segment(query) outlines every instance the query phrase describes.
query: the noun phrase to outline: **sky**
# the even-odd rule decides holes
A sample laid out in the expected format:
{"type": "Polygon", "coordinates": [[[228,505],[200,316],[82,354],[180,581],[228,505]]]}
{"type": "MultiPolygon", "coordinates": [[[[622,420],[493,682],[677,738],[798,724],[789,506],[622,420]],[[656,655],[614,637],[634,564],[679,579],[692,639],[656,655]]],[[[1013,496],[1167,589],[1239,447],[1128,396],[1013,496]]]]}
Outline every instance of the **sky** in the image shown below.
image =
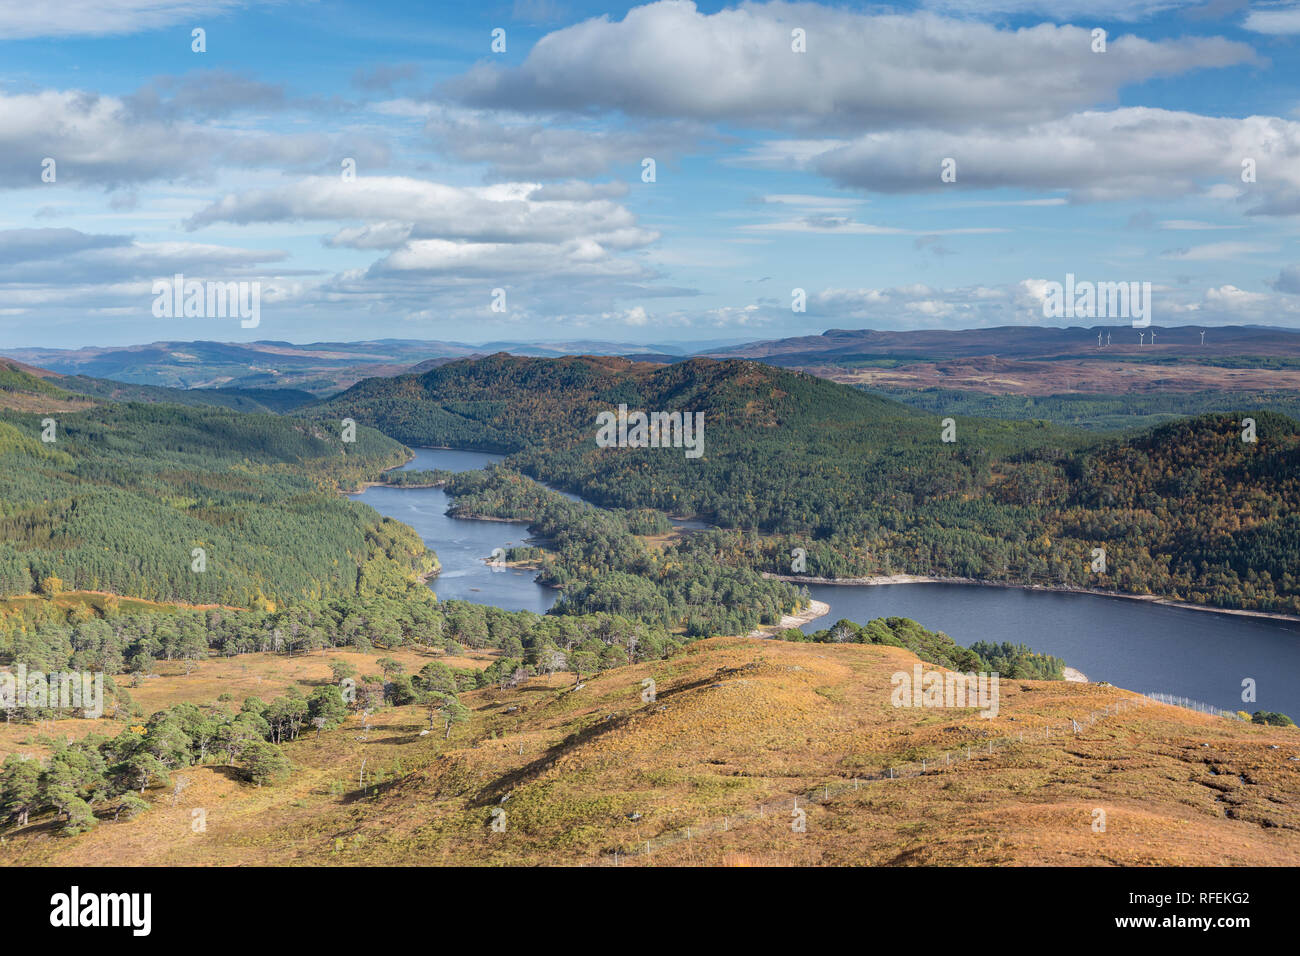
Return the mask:
{"type": "Polygon", "coordinates": [[[631,6],[548,0],[453,3],[196,0],[0,0],[0,348],[111,345],[183,340],[318,342],[405,338],[467,342],[601,340],[644,344],[734,341],[818,333],[831,328],[920,329],[1093,323],[1043,317],[1046,284],[1065,280],[1151,282],[1154,325],[1300,324],[1300,3],[1160,0],[928,0],[912,5],[660,2],[631,6]],[[259,292],[257,326],[230,315],[157,315],[158,288],[177,274],[202,283],[242,281],[259,292]]]}

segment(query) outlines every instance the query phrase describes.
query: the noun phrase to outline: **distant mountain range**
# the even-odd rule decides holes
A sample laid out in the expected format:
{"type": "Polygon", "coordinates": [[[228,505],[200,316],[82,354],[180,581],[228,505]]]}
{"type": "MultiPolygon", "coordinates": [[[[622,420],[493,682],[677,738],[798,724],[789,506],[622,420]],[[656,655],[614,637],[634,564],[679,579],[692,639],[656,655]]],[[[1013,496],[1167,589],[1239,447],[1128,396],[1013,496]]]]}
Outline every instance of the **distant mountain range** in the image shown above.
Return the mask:
{"type": "Polygon", "coordinates": [[[468,344],[456,341],[400,339],[300,344],[271,341],[246,343],[162,342],[127,347],[31,348],[0,351],[0,355],[53,372],[136,385],[191,389],[291,389],[317,396],[333,395],[367,378],[424,372],[450,361],[499,353],[546,358],[585,354],[669,364],[695,356],[753,359],[846,383],[884,390],[936,388],[963,389],[999,394],[1114,393],[1232,389],[1300,389],[1300,332],[1260,326],[1134,328],[1129,325],[1066,328],[1002,327],[985,329],[902,331],[832,329],[824,333],[763,341],[641,345],[594,340],[468,344]]]}
{"type": "Polygon", "coordinates": [[[1028,359],[1076,358],[1106,351],[1148,355],[1155,348],[1160,356],[1195,356],[1205,349],[1218,356],[1227,348],[1234,354],[1246,354],[1300,356],[1300,331],[1251,326],[1205,327],[1193,326],[1134,328],[1130,325],[1097,325],[1089,327],[1056,328],[1013,326],[978,329],[901,331],[832,329],[821,334],[753,342],[700,353],[711,357],[760,358],[772,364],[789,365],[805,362],[854,361],[881,357],[927,361],[983,356],[1028,359]]]}
{"type": "Polygon", "coordinates": [[[67,375],[81,375],[131,384],[180,388],[294,388],[320,395],[337,392],[365,378],[426,370],[447,361],[502,352],[535,357],[557,357],[570,354],[634,355],[643,360],[674,361],[688,354],[679,346],[646,346],[590,340],[553,343],[494,342],[476,346],[456,341],[392,340],[298,344],[273,341],[242,343],[168,341],[125,347],[27,348],[0,351],[2,355],[28,365],[67,375]]]}
{"type": "Polygon", "coordinates": [[[1017,327],[925,331],[831,330],[819,335],[749,343],[706,353],[715,358],[748,358],[883,392],[898,393],[934,389],[958,390],[998,395],[1043,396],[1065,394],[1104,395],[1219,391],[1300,390],[1300,332],[1259,326],[1199,327],[1195,326],[1134,328],[1129,325],[1064,328],[1017,327]]]}

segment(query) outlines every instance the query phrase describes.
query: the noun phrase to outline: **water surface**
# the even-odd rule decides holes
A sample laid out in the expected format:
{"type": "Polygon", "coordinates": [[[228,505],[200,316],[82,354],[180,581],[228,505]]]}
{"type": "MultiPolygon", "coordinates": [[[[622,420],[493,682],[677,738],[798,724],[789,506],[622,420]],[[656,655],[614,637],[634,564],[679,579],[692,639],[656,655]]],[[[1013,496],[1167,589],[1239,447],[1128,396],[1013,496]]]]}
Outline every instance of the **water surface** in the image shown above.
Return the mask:
{"type": "Polygon", "coordinates": [[[1300,718],[1300,624],[1161,606],[1133,600],[1092,595],[955,584],[898,584],[873,586],[809,585],[812,596],[831,605],[830,614],[801,628],[807,633],[827,627],[843,617],[860,623],[875,617],[898,616],[912,618],[928,628],[945,632],[964,647],[978,641],[1024,643],[1038,651],[1058,656],[1094,681],[1104,680],[1135,691],[1160,691],[1192,698],[1230,710],[1276,710],[1300,718]],[[1242,680],[1248,677],[1256,681],[1257,703],[1241,702],[1242,680]]]}
{"type": "MultiPolygon", "coordinates": [[[[486,564],[495,549],[524,544],[528,540],[527,522],[509,522],[449,517],[446,513],[452,499],[440,488],[390,488],[376,486],[352,497],[417,530],[427,546],[437,553],[443,570],[428,582],[440,599],[472,601],[512,610],[529,610],[542,614],[553,605],[560,592],[534,583],[535,570],[492,567],[486,564]]],[[[471,471],[501,460],[504,456],[492,453],[444,449],[415,449],[415,459],[399,470],[430,470],[471,471]]]]}
{"type": "MultiPolygon", "coordinates": [[[[946,633],[965,647],[979,640],[1027,644],[1036,650],[1058,656],[1096,681],[1103,680],[1136,691],[1158,691],[1185,696],[1227,709],[1276,710],[1300,718],[1300,624],[1158,606],[1138,601],[1092,595],[953,584],[903,584],[874,586],[810,585],[812,596],[831,605],[830,614],[802,627],[809,634],[844,617],[861,623],[876,617],[903,616],[946,633]],[[1241,702],[1241,681],[1248,677],[1256,681],[1257,703],[1241,702]]],[[[356,497],[386,515],[412,526],[438,555],[444,570],[429,583],[440,598],[464,600],[515,610],[546,611],[556,602],[558,591],[534,583],[535,571],[492,568],[485,563],[495,548],[526,543],[526,524],[447,517],[450,499],[442,489],[401,489],[372,487],[356,497]]],[[[420,449],[405,469],[473,470],[501,460],[504,455],[447,449],[420,449]]],[[[703,521],[675,519],[674,525],[688,529],[708,527],[703,521]]]]}

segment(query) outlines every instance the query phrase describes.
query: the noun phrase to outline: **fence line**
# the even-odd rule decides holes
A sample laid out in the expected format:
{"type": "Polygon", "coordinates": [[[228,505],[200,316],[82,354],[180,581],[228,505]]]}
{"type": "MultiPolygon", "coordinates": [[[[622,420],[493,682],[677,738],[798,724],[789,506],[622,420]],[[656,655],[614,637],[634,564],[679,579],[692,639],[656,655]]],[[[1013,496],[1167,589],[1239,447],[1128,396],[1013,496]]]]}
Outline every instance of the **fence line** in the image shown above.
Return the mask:
{"type": "Polygon", "coordinates": [[[750,809],[695,824],[640,842],[630,850],[618,849],[606,852],[593,865],[619,865],[627,859],[649,859],[656,851],[704,836],[729,831],[739,825],[774,813],[793,817],[795,811],[809,804],[822,805],[845,793],[874,783],[925,775],[977,757],[1005,751],[1014,746],[1069,738],[1106,716],[1116,716],[1123,710],[1146,706],[1155,699],[1148,696],[1120,699],[1088,714],[1083,718],[1065,723],[1053,724],[1007,736],[967,743],[934,759],[927,758],[902,764],[889,765],[878,772],[827,783],[801,794],[790,794],[767,800],[750,809]]]}
{"type": "Polygon", "coordinates": [[[1157,692],[1146,692],[1144,696],[1156,702],[1184,708],[1216,716],[1229,718],[1240,721],[1244,719],[1237,712],[1222,709],[1209,704],[1184,697],[1157,692]]]}

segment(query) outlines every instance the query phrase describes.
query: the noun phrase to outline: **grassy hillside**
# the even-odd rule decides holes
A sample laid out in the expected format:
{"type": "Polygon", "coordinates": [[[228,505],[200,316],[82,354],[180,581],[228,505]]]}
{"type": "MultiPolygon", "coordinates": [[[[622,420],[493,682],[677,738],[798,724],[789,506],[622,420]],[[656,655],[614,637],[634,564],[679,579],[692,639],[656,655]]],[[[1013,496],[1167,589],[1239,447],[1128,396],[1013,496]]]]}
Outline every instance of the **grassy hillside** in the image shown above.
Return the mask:
{"type": "MultiPolygon", "coordinates": [[[[78,837],[58,836],[43,819],[9,832],[2,861],[12,865],[259,864],[334,865],[612,863],[615,849],[625,864],[1067,864],[1294,865],[1300,861],[1300,731],[1234,722],[1161,705],[1114,710],[1131,693],[1107,686],[1004,680],[996,719],[965,710],[896,708],[890,705],[890,677],[918,660],[904,648],[718,638],[694,644],[670,659],[607,670],[575,689],[568,674],[462,693],[471,719],[427,735],[427,707],[387,707],[372,716],[368,734],[354,715],[337,731],[303,735],[281,747],[295,768],[287,783],[257,787],[217,763],[176,771],[190,786],[145,791],[152,809],[129,821],[105,823],[78,837]],[[852,787],[851,780],[923,760],[928,772],[852,787]],[[793,831],[790,800],[836,784],[828,801],[804,799],[806,832],[793,831]],[[986,740],[1023,735],[1026,741],[987,753],[986,740]],[[1097,715],[1080,733],[1043,733],[1097,715]],[[493,808],[506,811],[504,831],[491,830],[493,808]],[[657,684],[655,701],[642,700],[646,677],[657,684]],[[196,809],[205,812],[205,832],[191,829],[196,809]],[[1104,833],[1094,829],[1098,808],[1106,812],[1104,833]],[[972,758],[944,761],[970,745],[972,758]],[[652,855],[628,857],[651,840],[652,855]]],[[[148,686],[152,700],[212,702],[223,686],[242,694],[260,664],[213,661],[195,676],[159,677],[148,686]]],[[[298,658],[287,678],[309,687],[329,681],[323,657],[298,658]]]]}

